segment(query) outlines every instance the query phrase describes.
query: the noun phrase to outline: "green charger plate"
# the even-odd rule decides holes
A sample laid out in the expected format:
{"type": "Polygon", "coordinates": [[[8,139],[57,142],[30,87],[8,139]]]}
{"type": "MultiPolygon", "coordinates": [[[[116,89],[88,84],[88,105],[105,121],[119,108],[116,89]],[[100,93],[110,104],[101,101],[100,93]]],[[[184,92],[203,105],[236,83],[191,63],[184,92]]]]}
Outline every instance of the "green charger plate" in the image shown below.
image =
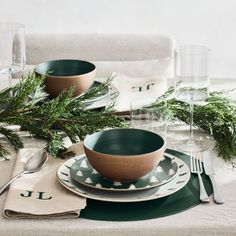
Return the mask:
{"type": "MultiPolygon", "coordinates": [[[[138,202],[120,203],[100,201],[89,199],[87,199],[87,204],[86,208],[81,211],[80,217],[88,219],[108,221],[131,221],[144,220],[162,217],[179,213],[189,209],[199,204],[200,204],[199,194],[199,184],[197,176],[192,174],[190,179],[186,186],[180,190],[169,196],[150,201],[138,202]]],[[[189,165],[190,165],[189,159],[188,155],[173,150],[167,149],[166,152],[176,156],[182,160],[189,165]]],[[[208,194],[208,195],[212,194],[212,187],[209,178],[204,174],[202,174],[204,185],[208,194]]]]}

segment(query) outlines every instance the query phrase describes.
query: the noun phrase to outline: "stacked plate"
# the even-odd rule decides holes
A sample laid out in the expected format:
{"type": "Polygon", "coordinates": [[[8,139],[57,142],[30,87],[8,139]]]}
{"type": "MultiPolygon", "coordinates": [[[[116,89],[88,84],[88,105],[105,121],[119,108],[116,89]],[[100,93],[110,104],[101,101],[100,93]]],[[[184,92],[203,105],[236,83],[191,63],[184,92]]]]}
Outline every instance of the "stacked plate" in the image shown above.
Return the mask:
{"type": "Polygon", "coordinates": [[[57,178],[64,187],[77,194],[83,197],[104,201],[115,202],[137,202],[151,200],[171,195],[185,186],[190,178],[190,171],[187,164],[177,157],[166,152],[164,158],[154,170],[150,173],[137,181],[126,183],[110,181],[99,174],[90,164],[84,154],[70,159],[58,168],[57,174],[57,178]]]}
{"type": "MultiPolygon", "coordinates": [[[[86,109],[96,109],[100,108],[105,107],[108,105],[111,100],[112,95],[113,97],[114,92],[114,88],[112,87],[106,87],[108,88],[104,89],[103,93],[100,94],[84,101],[85,105],[86,105],[86,109]]],[[[89,90],[95,89],[97,87],[101,85],[101,82],[95,81],[89,90]]]]}
{"type": "MultiPolygon", "coordinates": [[[[109,88],[107,87],[103,92],[103,93],[97,96],[95,96],[91,98],[86,100],[85,103],[87,105],[89,105],[93,103],[101,100],[105,98],[109,95],[109,88]]],[[[100,87],[101,83],[97,81],[94,81],[93,85],[91,86],[89,90],[96,89],[99,85],[100,87]]]]}

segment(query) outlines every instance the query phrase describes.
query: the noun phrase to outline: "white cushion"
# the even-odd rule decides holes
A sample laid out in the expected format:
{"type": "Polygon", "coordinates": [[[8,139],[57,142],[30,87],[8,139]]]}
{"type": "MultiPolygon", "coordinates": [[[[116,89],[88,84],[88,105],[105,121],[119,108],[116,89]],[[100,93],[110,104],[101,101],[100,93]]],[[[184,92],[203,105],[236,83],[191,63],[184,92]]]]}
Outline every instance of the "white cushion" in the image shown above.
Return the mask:
{"type": "Polygon", "coordinates": [[[149,60],[159,59],[169,57],[173,57],[174,46],[175,44],[173,39],[167,36],[157,35],[140,35],[110,34],[26,34],[26,54],[27,64],[38,64],[47,60],[64,59],[76,59],[92,61],[126,61],[149,60]]]}
{"type": "Polygon", "coordinates": [[[161,76],[170,77],[170,79],[173,75],[173,62],[172,58],[168,57],[164,58],[153,60],[128,61],[96,61],[92,62],[96,65],[97,71],[97,77],[100,78],[104,77],[106,78],[110,76],[114,71],[118,73],[133,77],[154,77],[161,76]]]}

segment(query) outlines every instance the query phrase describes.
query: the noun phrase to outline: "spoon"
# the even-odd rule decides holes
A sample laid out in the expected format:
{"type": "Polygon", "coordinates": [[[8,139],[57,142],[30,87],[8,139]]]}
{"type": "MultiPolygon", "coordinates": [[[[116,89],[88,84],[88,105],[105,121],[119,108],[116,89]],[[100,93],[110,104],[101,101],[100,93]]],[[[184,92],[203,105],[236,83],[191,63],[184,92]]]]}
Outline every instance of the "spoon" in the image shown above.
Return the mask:
{"type": "Polygon", "coordinates": [[[23,170],[18,173],[10,180],[0,188],[0,195],[6,190],[8,186],[18,178],[25,174],[33,173],[38,171],[43,165],[47,160],[48,157],[46,152],[43,152],[40,156],[36,154],[29,158],[29,160],[25,163],[24,168],[23,170]]]}

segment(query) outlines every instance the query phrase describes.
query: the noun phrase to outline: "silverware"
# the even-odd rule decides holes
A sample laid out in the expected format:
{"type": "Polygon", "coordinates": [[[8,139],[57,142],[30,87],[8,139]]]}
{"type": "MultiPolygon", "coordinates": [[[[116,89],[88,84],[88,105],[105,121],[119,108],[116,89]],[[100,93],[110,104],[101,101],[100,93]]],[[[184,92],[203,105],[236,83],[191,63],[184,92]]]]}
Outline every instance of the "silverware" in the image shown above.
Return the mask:
{"type": "Polygon", "coordinates": [[[8,186],[18,178],[23,175],[26,174],[33,173],[39,170],[43,165],[46,162],[47,158],[48,157],[46,152],[43,152],[42,155],[38,155],[38,153],[29,158],[29,159],[24,166],[24,169],[20,172],[17,174],[10,180],[0,188],[0,195],[6,190],[8,186]]]}
{"type": "Polygon", "coordinates": [[[201,162],[201,154],[197,155],[197,153],[192,152],[190,156],[190,165],[191,173],[196,174],[198,175],[200,190],[200,198],[201,202],[205,202],[206,203],[210,201],[210,200],[209,196],[208,196],[203,183],[201,175],[203,172],[203,170],[201,162]]]}
{"type": "Polygon", "coordinates": [[[206,153],[203,158],[203,164],[206,175],[208,175],[211,181],[213,189],[213,198],[215,203],[219,204],[223,204],[224,202],[224,200],[221,193],[220,192],[215,180],[215,174],[214,170],[211,156],[207,153],[206,153]]]}

